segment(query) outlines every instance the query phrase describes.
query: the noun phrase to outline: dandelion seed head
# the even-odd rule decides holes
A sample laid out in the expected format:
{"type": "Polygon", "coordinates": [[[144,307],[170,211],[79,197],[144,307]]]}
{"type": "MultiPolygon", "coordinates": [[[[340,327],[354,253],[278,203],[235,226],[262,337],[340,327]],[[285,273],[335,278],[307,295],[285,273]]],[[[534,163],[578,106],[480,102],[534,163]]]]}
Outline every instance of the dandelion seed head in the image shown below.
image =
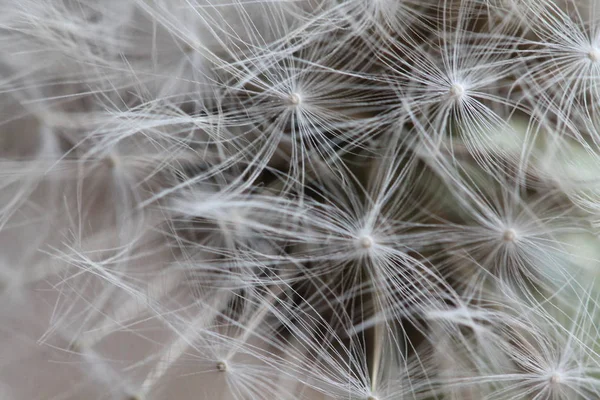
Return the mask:
{"type": "Polygon", "coordinates": [[[561,383],[562,379],[562,377],[560,373],[555,371],[556,372],[553,372],[549,379],[549,381],[551,385],[556,385],[561,383]]]}

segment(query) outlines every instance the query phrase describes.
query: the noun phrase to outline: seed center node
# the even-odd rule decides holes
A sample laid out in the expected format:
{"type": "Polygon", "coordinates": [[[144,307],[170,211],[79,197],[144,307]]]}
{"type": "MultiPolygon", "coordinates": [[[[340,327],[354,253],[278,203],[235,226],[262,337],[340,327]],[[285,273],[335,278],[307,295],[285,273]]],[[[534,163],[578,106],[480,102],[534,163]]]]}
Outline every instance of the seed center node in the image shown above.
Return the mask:
{"type": "Polygon", "coordinates": [[[293,106],[297,106],[301,104],[302,100],[302,97],[297,93],[292,93],[289,97],[289,104],[293,106]]]}
{"type": "Polygon", "coordinates": [[[503,236],[503,240],[507,242],[513,242],[516,240],[517,236],[517,234],[515,230],[513,229],[508,229],[504,232],[503,236]]]}
{"type": "Polygon", "coordinates": [[[217,362],[216,367],[219,372],[223,372],[227,371],[227,366],[226,362],[222,361],[218,361],[220,362],[217,362]]]}
{"type": "Polygon", "coordinates": [[[358,243],[361,248],[365,249],[369,249],[373,246],[374,242],[372,238],[368,236],[364,236],[360,238],[359,237],[358,243]]]}
{"type": "Polygon", "coordinates": [[[450,88],[449,92],[451,96],[455,98],[459,98],[463,97],[466,91],[465,87],[462,84],[458,83],[454,83],[450,88]]]}

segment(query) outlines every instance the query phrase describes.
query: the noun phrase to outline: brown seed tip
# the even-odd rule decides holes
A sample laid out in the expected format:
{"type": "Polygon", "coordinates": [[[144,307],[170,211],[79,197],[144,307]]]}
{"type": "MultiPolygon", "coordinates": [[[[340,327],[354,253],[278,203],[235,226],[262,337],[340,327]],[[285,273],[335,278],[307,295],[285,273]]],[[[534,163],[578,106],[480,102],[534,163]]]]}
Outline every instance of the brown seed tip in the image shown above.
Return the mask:
{"type": "Polygon", "coordinates": [[[119,163],[119,162],[118,158],[114,155],[109,155],[103,159],[104,163],[109,169],[113,169],[118,167],[119,163]]]}
{"type": "Polygon", "coordinates": [[[227,370],[227,366],[226,362],[222,361],[218,361],[216,365],[217,371],[222,372],[228,371],[227,370]]]}

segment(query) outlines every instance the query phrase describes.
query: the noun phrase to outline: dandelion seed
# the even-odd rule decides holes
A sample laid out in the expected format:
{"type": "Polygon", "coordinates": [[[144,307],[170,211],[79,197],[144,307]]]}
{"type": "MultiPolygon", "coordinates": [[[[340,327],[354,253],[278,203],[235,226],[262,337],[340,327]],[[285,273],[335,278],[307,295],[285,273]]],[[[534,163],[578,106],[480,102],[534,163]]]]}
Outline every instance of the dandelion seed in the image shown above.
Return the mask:
{"type": "Polygon", "coordinates": [[[496,110],[511,103],[498,90],[516,66],[506,55],[519,43],[511,36],[504,25],[491,28],[489,32],[477,34],[467,41],[468,33],[472,23],[469,15],[476,15],[475,6],[472,2],[463,2],[458,10],[448,6],[441,7],[435,40],[413,37],[406,42],[390,39],[386,44],[380,58],[388,74],[380,79],[395,86],[397,98],[385,101],[392,107],[397,103],[398,114],[412,121],[415,126],[415,131],[432,154],[441,148],[453,154],[457,151],[453,144],[456,137],[461,139],[470,155],[476,159],[481,167],[498,172],[507,160],[513,161],[514,157],[494,142],[493,137],[499,131],[511,134],[512,128],[496,110]],[[482,155],[482,148],[494,148],[482,155]]]}

